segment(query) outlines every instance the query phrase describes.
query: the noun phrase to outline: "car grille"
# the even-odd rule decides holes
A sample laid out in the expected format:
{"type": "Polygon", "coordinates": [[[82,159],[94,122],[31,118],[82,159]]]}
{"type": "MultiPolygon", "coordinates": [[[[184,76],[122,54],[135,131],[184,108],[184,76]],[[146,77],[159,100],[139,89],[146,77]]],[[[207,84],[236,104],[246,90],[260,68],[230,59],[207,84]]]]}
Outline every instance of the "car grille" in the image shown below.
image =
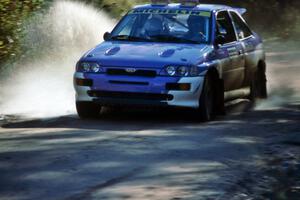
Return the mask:
{"type": "Polygon", "coordinates": [[[126,100],[127,99],[146,100],[151,100],[168,101],[173,100],[173,96],[169,94],[163,94],[145,93],[141,93],[123,92],[118,92],[100,91],[88,91],[88,95],[92,97],[107,98],[117,98],[126,100]]]}
{"type": "Polygon", "coordinates": [[[122,81],[110,80],[109,83],[115,84],[119,84],[134,85],[149,85],[149,83],[148,82],[144,82],[130,81],[122,81]]]}
{"type": "Polygon", "coordinates": [[[107,69],[107,72],[105,72],[109,75],[116,75],[133,76],[150,77],[156,77],[157,74],[155,70],[143,70],[139,69],[134,72],[128,72],[124,69],[107,69]]]}

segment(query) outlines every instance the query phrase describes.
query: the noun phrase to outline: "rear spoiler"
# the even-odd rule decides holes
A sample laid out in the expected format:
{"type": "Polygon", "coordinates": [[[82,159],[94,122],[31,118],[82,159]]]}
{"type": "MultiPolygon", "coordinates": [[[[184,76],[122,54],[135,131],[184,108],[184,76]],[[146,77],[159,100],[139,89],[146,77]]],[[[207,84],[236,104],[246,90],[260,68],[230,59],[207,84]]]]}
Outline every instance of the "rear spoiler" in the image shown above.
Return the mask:
{"type": "Polygon", "coordinates": [[[235,10],[241,15],[245,14],[247,11],[247,9],[243,8],[232,8],[235,10]]]}

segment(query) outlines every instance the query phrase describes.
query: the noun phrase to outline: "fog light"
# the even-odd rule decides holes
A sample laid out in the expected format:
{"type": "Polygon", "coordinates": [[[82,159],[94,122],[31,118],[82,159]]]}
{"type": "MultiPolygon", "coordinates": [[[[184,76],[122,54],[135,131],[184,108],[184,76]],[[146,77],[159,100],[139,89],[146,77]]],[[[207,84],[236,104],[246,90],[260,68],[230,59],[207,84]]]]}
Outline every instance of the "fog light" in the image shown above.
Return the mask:
{"type": "Polygon", "coordinates": [[[191,85],[187,83],[183,84],[179,84],[180,91],[181,90],[183,90],[187,91],[191,89],[191,85]]]}
{"type": "Polygon", "coordinates": [[[76,85],[81,86],[86,86],[91,87],[93,84],[93,80],[89,79],[85,79],[75,78],[75,81],[76,85]]]}
{"type": "Polygon", "coordinates": [[[191,88],[191,84],[189,83],[167,83],[166,85],[166,89],[169,90],[185,91],[189,91],[191,88]]]}

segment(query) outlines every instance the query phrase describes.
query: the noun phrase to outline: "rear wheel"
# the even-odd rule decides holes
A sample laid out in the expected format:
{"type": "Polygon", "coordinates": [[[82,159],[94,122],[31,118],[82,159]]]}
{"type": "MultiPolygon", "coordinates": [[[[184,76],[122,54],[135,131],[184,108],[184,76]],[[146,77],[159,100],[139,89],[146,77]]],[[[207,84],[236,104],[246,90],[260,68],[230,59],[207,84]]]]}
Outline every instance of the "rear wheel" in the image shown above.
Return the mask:
{"type": "Polygon", "coordinates": [[[99,116],[101,108],[101,106],[93,103],[91,102],[76,102],[76,106],[77,112],[79,117],[83,119],[95,118],[99,116]]]}

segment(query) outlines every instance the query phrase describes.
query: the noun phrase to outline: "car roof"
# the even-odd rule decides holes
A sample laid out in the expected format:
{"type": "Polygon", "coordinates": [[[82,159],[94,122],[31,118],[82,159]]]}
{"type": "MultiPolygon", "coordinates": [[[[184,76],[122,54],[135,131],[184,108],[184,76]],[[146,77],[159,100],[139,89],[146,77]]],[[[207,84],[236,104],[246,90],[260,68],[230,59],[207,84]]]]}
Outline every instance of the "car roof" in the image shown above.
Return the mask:
{"type": "Polygon", "coordinates": [[[184,5],[177,3],[179,4],[173,4],[159,5],[151,4],[139,5],[135,7],[135,9],[139,8],[140,9],[151,9],[155,8],[172,9],[188,9],[195,10],[208,11],[212,11],[224,9],[230,9],[231,7],[225,5],[211,4],[199,4],[195,6],[188,6],[184,5]]]}
{"type": "Polygon", "coordinates": [[[246,9],[240,8],[234,8],[226,5],[216,4],[200,4],[193,6],[189,6],[178,3],[170,3],[172,4],[159,5],[151,4],[139,5],[134,7],[134,9],[158,9],[156,8],[165,9],[169,9],[171,10],[176,9],[174,10],[183,9],[187,9],[195,11],[209,11],[209,12],[221,10],[235,10],[241,14],[244,14],[246,11],[246,9]]]}

